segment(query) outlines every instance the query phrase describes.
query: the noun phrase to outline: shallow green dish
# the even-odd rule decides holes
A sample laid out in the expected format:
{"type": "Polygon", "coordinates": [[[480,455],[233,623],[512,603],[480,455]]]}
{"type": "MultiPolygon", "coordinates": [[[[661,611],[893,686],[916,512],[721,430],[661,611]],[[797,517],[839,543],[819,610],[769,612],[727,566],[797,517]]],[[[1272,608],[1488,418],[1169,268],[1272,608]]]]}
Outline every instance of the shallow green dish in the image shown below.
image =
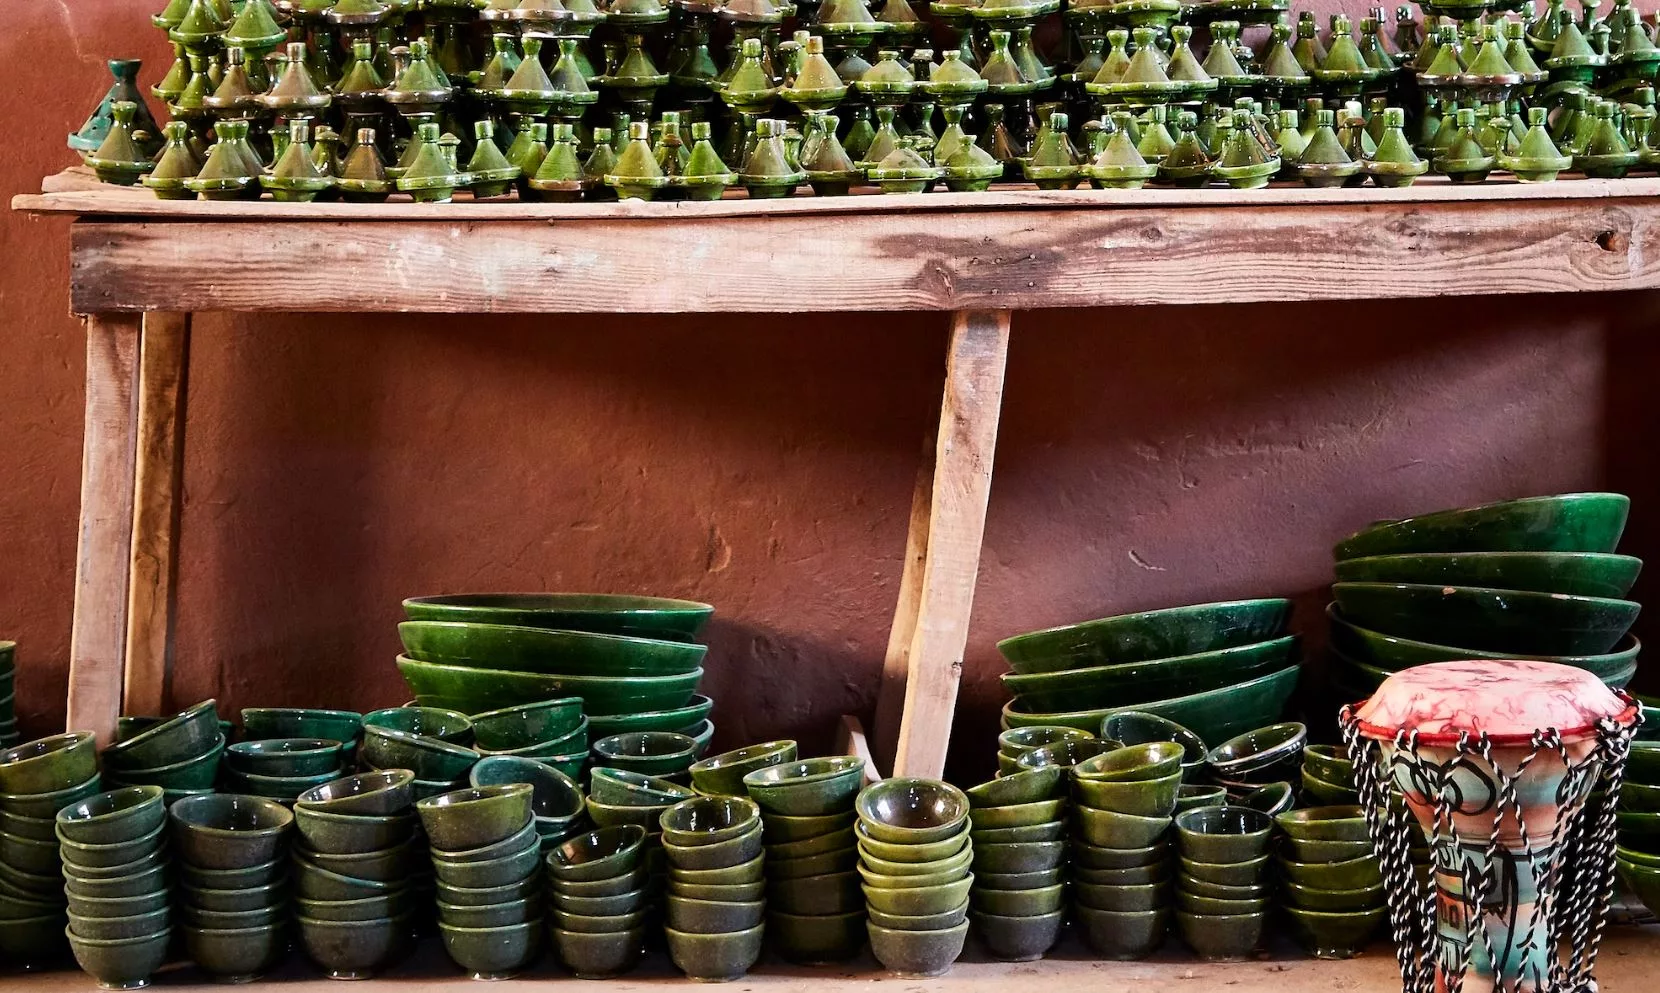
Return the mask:
{"type": "Polygon", "coordinates": [[[1096,737],[1095,731],[1069,727],[1040,725],[1005,729],[998,736],[999,754],[1012,760],[1031,750],[1069,740],[1086,740],[1096,737]]]}
{"type": "Polygon", "coordinates": [[[58,812],[55,820],[57,833],[66,841],[86,845],[116,844],[145,836],[163,824],[166,818],[166,810],[162,803],[162,788],[152,786],[137,786],[108,791],[71,804],[58,812]]]}
{"type": "Polygon", "coordinates": [[[1123,707],[1143,701],[1191,694],[1241,682],[1284,666],[1292,659],[1300,639],[1295,634],[1279,638],[1189,655],[1168,657],[1113,665],[1029,674],[1004,674],[1000,678],[1005,688],[1029,709],[1082,708],[1113,705],[1123,707]]]}
{"type": "Polygon", "coordinates": [[[686,673],[698,668],[708,649],[701,644],[590,632],[492,624],[428,621],[405,621],[398,628],[408,657],[424,661],[486,669],[575,676],[647,676],[686,673]]]}
{"type": "Polygon", "coordinates": [[[798,816],[770,814],[763,818],[763,834],[765,843],[771,845],[803,841],[852,828],[856,818],[856,812],[850,808],[825,815],[804,815],[798,816]]]}
{"type": "Polygon", "coordinates": [[[1137,960],[1150,955],[1162,945],[1169,926],[1170,911],[1166,909],[1140,912],[1121,912],[1103,911],[1079,905],[1074,907],[1075,925],[1082,927],[1085,943],[1097,955],[1110,960],[1137,960]]]}
{"type": "Polygon", "coordinates": [[[864,788],[857,796],[856,807],[864,830],[875,841],[898,845],[916,845],[943,841],[965,831],[970,802],[960,789],[938,780],[899,777],[879,781],[864,788]]]}
{"type": "Polygon", "coordinates": [[[713,704],[711,698],[693,693],[686,705],[658,710],[643,710],[632,713],[601,715],[590,714],[590,736],[595,739],[631,731],[665,730],[686,733],[706,720],[713,704]]]}
{"type": "MultiPolygon", "coordinates": [[[[460,704],[456,708],[472,714],[538,700],[576,696],[582,698],[584,712],[591,716],[663,710],[682,707],[689,702],[704,671],[700,667],[677,675],[624,677],[568,676],[501,670],[489,670],[422,662],[400,655],[396,660],[400,672],[418,697],[440,697],[460,704]]],[[[600,735],[600,729],[591,727],[591,734],[600,735]]]]}
{"type": "Polygon", "coordinates": [[[302,708],[244,708],[241,713],[245,739],[288,738],[303,737],[333,739],[344,743],[355,741],[361,733],[362,717],[357,712],[302,708]]]}
{"type": "Polygon", "coordinates": [[[1023,827],[1051,822],[1061,818],[1068,803],[1064,797],[1054,799],[1002,806],[971,808],[969,814],[971,830],[1023,827]]]}
{"type": "Polygon", "coordinates": [[[1630,503],[1628,496],[1611,493],[1577,493],[1517,499],[1466,508],[1446,510],[1373,525],[1338,543],[1333,554],[1338,561],[1370,556],[1427,552],[1515,551],[1613,552],[1624,529],[1630,503]]]}
{"type": "Polygon", "coordinates": [[[330,739],[306,738],[284,738],[238,742],[228,746],[225,755],[225,765],[234,772],[265,777],[305,777],[339,772],[341,764],[341,743],[330,739]]]}
{"type": "Polygon", "coordinates": [[[1641,605],[1627,600],[1469,587],[1371,583],[1340,583],[1333,585],[1333,594],[1344,616],[1365,627],[1423,641],[1467,646],[1491,652],[1530,652],[1561,655],[1606,654],[1632,626],[1641,605]]]}
{"type": "Polygon", "coordinates": [[[1188,696],[1139,704],[1130,708],[1107,708],[1061,713],[1036,714],[1019,711],[1012,702],[1002,709],[1002,722],[1009,727],[1059,724],[1092,731],[1101,727],[1104,718],[1124,710],[1146,712],[1167,718],[1193,730],[1201,739],[1221,741],[1243,731],[1273,723],[1279,718],[1295,690],[1301,669],[1297,666],[1290,667],[1237,685],[1188,696]]]}
{"type": "Polygon", "coordinates": [[[1067,774],[1066,768],[1057,765],[1038,768],[1026,769],[982,783],[964,791],[973,807],[990,807],[1042,801],[1062,795],[1067,774]]]}
{"type": "Polygon", "coordinates": [[[591,747],[594,764],[654,776],[675,775],[684,772],[695,760],[696,740],[678,732],[662,731],[645,731],[620,734],[596,740],[591,747]]]}
{"type": "Polygon", "coordinates": [[[525,748],[561,739],[578,729],[583,720],[582,700],[576,696],[528,703],[474,714],[470,718],[477,747],[498,750],[525,748]]]}
{"type": "Polygon", "coordinates": [[[412,706],[405,706],[384,709],[365,714],[363,725],[383,727],[438,739],[457,745],[472,746],[474,735],[472,721],[464,714],[449,709],[412,706]]]}
{"type": "Polygon", "coordinates": [[[97,746],[95,736],[90,732],[72,732],[38,739],[0,751],[0,794],[36,794],[53,792],[72,787],[87,780],[97,772],[97,746]]]}
{"type": "Polygon", "coordinates": [[[696,796],[696,792],[668,779],[630,770],[613,768],[597,764],[590,772],[590,797],[603,805],[667,807],[696,796]]]}
{"type": "Polygon", "coordinates": [[[350,815],[386,816],[407,810],[413,803],[414,772],[405,768],[369,772],[348,776],[306,790],[296,800],[296,808],[307,807],[324,813],[350,815]]]}
{"type": "Polygon", "coordinates": [[[1318,911],[1349,912],[1367,910],[1383,906],[1385,898],[1383,884],[1344,890],[1324,889],[1307,886],[1290,880],[1283,880],[1281,884],[1288,906],[1318,911]]]}
{"type": "Polygon", "coordinates": [[[1322,959],[1347,959],[1358,955],[1383,926],[1388,914],[1387,908],[1379,906],[1372,909],[1359,911],[1324,911],[1292,907],[1285,907],[1290,933],[1314,957],[1322,959]]]}
{"type": "Polygon", "coordinates": [[[1289,616],[1290,604],[1286,599],[1276,598],[1203,604],[1127,614],[1015,636],[998,643],[998,647],[1016,673],[1051,672],[1066,669],[1127,663],[1176,656],[1186,656],[1261,641],[1278,636],[1289,616]]]}
{"type": "Polygon", "coordinates": [[[101,758],[104,767],[110,770],[135,770],[171,766],[199,757],[212,750],[215,742],[223,742],[215,701],[210,699],[201,702],[184,711],[129,738],[115,743],[104,749],[101,758]]]}
{"type": "Polygon", "coordinates": [[[1616,859],[1616,868],[1621,879],[1651,913],[1656,912],[1656,908],[1660,908],[1660,868],[1641,865],[1624,859],[1616,859]]]}
{"type": "Polygon", "coordinates": [[[461,852],[501,842],[533,823],[533,786],[525,783],[507,783],[457,790],[419,801],[416,810],[433,848],[451,852],[461,852]]]}
{"type": "Polygon", "coordinates": [[[246,796],[217,794],[190,797],[177,802],[169,810],[172,844],[180,859],[194,867],[205,869],[243,869],[265,864],[276,857],[293,828],[293,813],[278,801],[246,796]]]}
{"type": "Polygon", "coordinates": [[[797,759],[797,741],[782,739],[748,746],[700,760],[692,764],[688,770],[695,788],[704,793],[744,796],[743,776],[757,769],[797,759]]]}
{"type": "Polygon", "coordinates": [[[1517,659],[1550,661],[1587,670],[1604,679],[1626,671],[1636,662],[1641,646],[1638,638],[1628,633],[1607,653],[1587,655],[1552,656],[1462,648],[1384,634],[1358,625],[1345,616],[1335,602],[1327,605],[1326,612],[1330,624],[1331,646],[1348,660],[1392,672],[1415,665],[1459,659],[1517,659]]]}
{"type": "Polygon", "coordinates": [[[568,839],[547,853],[545,861],[549,877],[558,882],[595,882],[631,875],[639,863],[641,847],[646,836],[644,828],[637,825],[620,825],[603,828],[568,839]]]}
{"type": "Polygon", "coordinates": [[[537,818],[571,822],[585,811],[585,800],[580,787],[571,777],[541,761],[505,756],[489,756],[479,760],[468,772],[469,784],[476,787],[526,782],[532,786],[532,809],[537,818]]]}
{"type": "Polygon", "coordinates": [[[782,956],[790,961],[805,964],[818,964],[843,961],[857,955],[866,943],[866,912],[860,911],[828,915],[803,915],[774,911],[768,913],[766,926],[772,942],[782,956]]]}
{"type": "Polygon", "coordinates": [[[1299,862],[1278,856],[1276,860],[1283,879],[1309,887],[1327,890],[1343,890],[1373,887],[1381,883],[1381,870],[1377,859],[1371,854],[1340,862],[1314,863],[1299,862]]]}
{"type": "Polygon", "coordinates": [[[1635,583],[1642,566],[1642,560],[1628,555],[1574,552],[1433,552],[1365,557],[1337,562],[1335,569],[1338,582],[1375,582],[1464,586],[1602,597],[1624,598],[1635,583]]]}
{"type": "Polygon", "coordinates": [[[362,761],[378,769],[410,769],[418,779],[453,780],[464,776],[481,757],[473,749],[434,738],[379,726],[365,726],[361,749],[362,761]]]}
{"type": "Polygon", "coordinates": [[[645,596],[573,593],[482,593],[408,598],[402,603],[407,616],[413,620],[476,622],[619,634],[672,635],[687,638],[697,634],[712,615],[714,607],[698,602],[645,596]]]}

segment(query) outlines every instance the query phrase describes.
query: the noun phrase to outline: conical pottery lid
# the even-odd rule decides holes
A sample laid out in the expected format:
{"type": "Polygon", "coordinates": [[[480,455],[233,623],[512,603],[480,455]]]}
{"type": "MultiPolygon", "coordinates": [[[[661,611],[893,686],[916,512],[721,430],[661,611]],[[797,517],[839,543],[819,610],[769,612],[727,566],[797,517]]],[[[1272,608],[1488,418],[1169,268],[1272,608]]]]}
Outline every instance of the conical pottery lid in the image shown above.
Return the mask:
{"type": "Polygon", "coordinates": [[[592,93],[577,58],[579,44],[577,40],[569,38],[559,39],[560,54],[548,76],[551,89],[567,94],[588,94],[592,93]]]}
{"type": "Polygon", "coordinates": [[[581,183],[586,177],[582,164],[579,159],[579,152],[573,125],[562,123],[553,125],[552,141],[533,178],[535,183],[540,185],[581,183]]]}
{"type": "Polygon", "coordinates": [[[1177,120],[1182,133],[1162,162],[1163,168],[1171,170],[1183,170],[1208,167],[1212,164],[1212,159],[1199,140],[1196,133],[1198,121],[1197,116],[1189,111],[1182,111],[1177,120]]]}
{"type": "Polygon", "coordinates": [[[1167,114],[1165,107],[1153,107],[1149,123],[1141,129],[1140,139],[1137,146],[1142,157],[1149,161],[1158,161],[1166,157],[1176,144],[1176,138],[1172,136],[1167,125],[1167,114]]]}
{"type": "Polygon", "coordinates": [[[475,141],[474,151],[467,165],[467,171],[475,173],[494,173],[504,171],[518,172],[517,167],[508,161],[495,140],[495,124],[492,120],[484,119],[474,123],[475,141]]]}
{"type": "Polygon", "coordinates": [[[1337,19],[1337,29],[1325,59],[1320,68],[1326,72],[1357,73],[1368,73],[1371,69],[1351,35],[1351,24],[1347,17],[1339,15],[1337,19]]]}
{"type": "Polygon", "coordinates": [[[1171,81],[1161,60],[1154,42],[1157,32],[1150,28],[1136,28],[1134,34],[1138,48],[1118,83],[1123,84],[1165,83],[1171,81]]]}
{"type": "Polygon", "coordinates": [[[237,144],[238,125],[245,127],[246,122],[216,122],[214,126],[217,140],[211,147],[207,158],[197,178],[203,180],[247,179],[257,176],[259,171],[257,164],[252,169],[237,144]]]}
{"type": "Polygon", "coordinates": [[[373,55],[373,47],[370,42],[359,40],[353,45],[353,60],[346,69],[337,87],[337,91],[342,94],[355,94],[375,92],[385,88],[386,83],[375,67],[373,55]]]}
{"type": "Polygon", "coordinates": [[[362,183],[384,183],[387,179],[385,163],[376,144],[376,131],[372,128],[360,128],[357,132],[357,140],[349,149],[340,169],[340,179],[362,183]]]}
{"type": "Polygon", "coordinates": [[[543,66],[540,58],[541,40],[536,38],[526,38],[523,42],[525,52],[524,57],[512,73],[503,89],[510,92],[533,93],[549,93],[559,91],[543,66]]]}
{"type": "Polygon", "coordinates": [[[1553,64],[1564,65],[1600,65],[1605,61],[1605,57],[1596,51],[1586,39],[1579,26],[1569,19],[1563,25],[1556,38],[1547,61],[1547,65],[1553,64]]]}
{"type": "Polygon", "coordinates": [[[221,18],[211,0],[192,0],[183,18],[168,31],[170,39],[190,47],[217,43],[229,24],[221,18]]]}
{"type": "Polygon", "coordinates": [[[818,23],[825,26],[845,26],[877,23],[864,0],[827,0],[820,9],[818,23]]]}
{"type": "Polygon", "coordinates": [[[202,163],[198,161],[188,142],[189,130],[186,122],[175,120],[164,126],[165,145],[161,156],[150,175],[152,180],[182,180],[195,177],[201,171],[202,163]]]}
{"type": "Polygon", "coordinates": [[[1488,24],[1484,30],[1484,38],[1475,58],[1469,65],[1466,71],[1469,75],[1485,77],[1500,77],[1513,75],[1516,71],[1510,64],[1505,56],[1504,45],[1500,42],[1497,25],[1488,24]]]}
{"type": "Polygon", "coordinates": [[[1212,78],[1201,65],[1189,46],[1192,29],[1185,25],[1176,25],[1169,28],[1174,48],[1165,71],[1167,78],[1174,80],[1203,83],[1210,82],[1212,78]]]}
{"type": "Polygon", "coordinates": [[[1009,50],[1010,32],[995,30],[988,33],[993,46],[993,53],[987,59],[979,74],[992,86],[1019,86],[1033,81],[1026,77],[1009,50]]]}
{"type": "Polygon", "coordinates": [[[1384,130],[1378,141],[1376,149],[1372,157],[1373,161],[1407,164],[1412,164],[1420,161],[1404,132],[1405,114],[1404,109],[1391,107],[1383,111],[1384,130]]]}
{"type": "Polygon", "coordinates": [[[1270,45],[1267,53],[1262,60],[1262,72],[1264,76],[1286,79],[1305,79],[1308,74],[1287,44],[1289,30],[1284,24],[1276,24],[1272,29],[1270,45]]]}
{"type": "Polygon", "coordinates": [[[1603,156],[1618,156],[1628,154],[1631,150],[1614,119],[1617,106],[1614,101],[1601,101],[1596,108],[1596,124],[1585,150],[1586,157],[1603,156]]]}
{"type": "Polygon", "coordinates": [[[313,153],[310,143],[310,129],[305,121],[293,121],[289,129],[289,142],[272,168],[272,179],[292,183],[297,181],[302,183],[327,178],[327,174],[320,171],[313,160],[313,153]]]}
{"type": "Polygon", "coordinates": [[[741,173],[746,180],[771,178],[786,179],[799,176],[801,172],[791,166],[780,134],[783,122],[767,119],[756,121],[756,137],[742,166],[741,173]]]}
{"type": "Polygon", "coordinates": [[[1129,127],[1129,113],[1117,112],[1113,114],[1105,146],[1091,163],[1093,167],[1121,169],[1139,169],[1149,165],[1131,139],[1129,127]]]}
{"type": "Polygon", "coordinates": [[[1333,127],[1334,112],[1321,109],[1317,126],[1307,145],[1299,157],[1298,163],[1312,165],[1337,165],[1346,164],[1352,161],[1351,157],[1345,150],[1333,127]]]}
{"type": "Polygon", "coordinates": [[[1296,38],[1291,47],[1292,53],[1305,72],[1313,72],[1324,64],[1327,54],[1318,37],[1318,30],[1312,12],[1303,11],[1296,26],[1296,38]]]}
{"type": "Polygon", "coordinates": [[[88,161],[112,166],[135,165],[149,166],[150,158],[137,144],[134,137],[133,124],[138,105],[130,101],[119,101],[112,106],[112,125],[88,161]]]}
{"type": "Polygon", "coordinates": [[[1239,62],[1233,50],[1233,46],[1239,31],[1239,23],[1231,21],[1215,22],[1211,25],[1213,41],[1201,66],[1209,76],[1221,79],[1243,77],[1250,74],[1239,62]]]}
{"type": "Polygon", "coordinates": [[[409,62],[398,76],[392,88],[397,92],[424,93],[448,89],[448,84],[438,75],[437,68],[430,59],[430,49],[424,39],[416,39],[409,47],[409,62]]]}
{"type": "Polygon", "coordinates": [[[492,52],[484,67],[474,78],[475,85],[481,89],[491,91],[503,88],[519,66],[522,60],[517,51],[514,35],[503,32],[496,32],[492,37],[492,52]]]}
{"type": "Polygon", "coordinates": [[[278,22],[274,11],[267,0],[247,0],[233,22],[224,33],[223,40],[226,45],[238,47],[254,52],[267,51],[279,44],[287,37],[287,32],[278,22]]]}
{"type": "Polygon", "coordinates": [[[1107,32],[1109,48],[1101,67],[1091,82],[1095,84],[1104,85],[1115,84],[1121,80],[1130,63],[1130,57],[1127,51],[1129,32],[1123,29],[1114,29],[1107,32]]]}
{"type": "Polygon", "coordinates": [[[693,122],[691,131],[693,146],[683,168],[684,175],[689,179],[706,178],[727,178],[728,182],[733,174],[712,144],[712,127],[708,121],[693,122]]]}
{"type": "Polygon", "coordinates": [[[281,75],[261,98],[267,107],[283,109],[290,108],[315,108],[328,105],[331,96],[317,85],[305,60],[306,44],[297,42],[287,45],[287,63],[281,75]]]}
{"type": "Polygon", "coordinates": [[[590,182],[602,181],[604,176],[613,172],[616,165],[616,155],[612,142],[613,137],[610,128],[594,128],[594,144],[583,166],[584,179],[590,182]]]}
{"type": "Polygon", "coordinates": [[[1069,166],[1079,164],[1079,155],[1068,134],[1069,118],[1064,112],[1054,112],[1040,131],[1030,158],[1030,165],[1038,167],[1069,166]]]}
{"type": "Polygon", "coordinates": [[[1235,110],[1232,115],[1232,126],[1222,144],[1219,165],[1225,168],[1234,169],[1264,165],[1270,158],[1254,134],[1250,111],[1235,110]]]}
{"type": "Polygon", "coordinates": [[[824,55],[823,39],[818,36],[813,36],[808,39],[799,69],[793,82],[791,88],[800,91],[810,91],[846,89],[835,69],[824,55]]]}
{"type": "Polygon", "coordinates": [[[457,185],[461,177],[458,171],[450,162],[441,143],[440,130],[438,124],[424,123],[417,126],[416,151],[409,165],[400,178],[400,186],[416,186],[429,188],[447,185],[457,185]]]}
{"type": "Polygon", "coordinates": [[[640,179],[660,179],[664,175],[648,142],[649,126],[646,122],[632,122],[629,126],[629,140],[609,175],[631,180],[640,179]]]}

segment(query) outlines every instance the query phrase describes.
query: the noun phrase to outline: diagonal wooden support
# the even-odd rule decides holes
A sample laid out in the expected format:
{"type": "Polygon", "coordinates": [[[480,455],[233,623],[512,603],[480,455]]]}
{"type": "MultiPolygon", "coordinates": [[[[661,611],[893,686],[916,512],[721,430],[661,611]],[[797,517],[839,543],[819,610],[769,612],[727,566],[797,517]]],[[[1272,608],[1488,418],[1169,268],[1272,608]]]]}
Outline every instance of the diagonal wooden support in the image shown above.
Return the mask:
{"type": "Polygon", "coordinates": [[[877,709],[877,759],[888,763],[893,775],[937,778],[943,774],[976,581],[999,420],[1011,320],[1009,311],[955,313],[937,441],[918,475],[898,605],[886,655],[877,709]]]}

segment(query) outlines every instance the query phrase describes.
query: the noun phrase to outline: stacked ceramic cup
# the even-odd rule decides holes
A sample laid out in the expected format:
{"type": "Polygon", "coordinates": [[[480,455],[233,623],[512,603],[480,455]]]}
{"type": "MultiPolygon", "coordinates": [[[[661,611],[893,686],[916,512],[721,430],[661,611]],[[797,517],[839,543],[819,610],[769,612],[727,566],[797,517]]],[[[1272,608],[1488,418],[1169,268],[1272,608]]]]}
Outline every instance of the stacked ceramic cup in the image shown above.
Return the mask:
{"type": "Polygon", "coordinates": [[[607,767],[594,767],[590,772],[590,790],[586,805],[589,818],[597,827],[637,825],[645,832],[640,859],[647,876],[648,895],[654,907],[659,904],[667,871],[666,855],[662,847],[660,817],[675,804],[696,795],[689,788],[663,778],[607,767]]]}
{"type": "Polygon", "coordinates": [[[1269,897],[1268,848],[1274,819],[1262,811],[1238,806],[1211,806],[1183,811],[1175,820],[1181,861],[1177,882],[1177,923],[1183,939],[1202,959],[1213,960],[1241,959],[1254,951],[1261,940],[1269,897]]]}
{"type": "Polygon", "coordinates": [[[298,839],[294,853],[294,871],[298,884],[296,904],[302,941],[310,957],[333,978],[354,979],[372,976],[405,950],[417,909],[424,904],[428,892],[413,881],[431,872],[413,803],[413,774],[408,770],[388,770],[348,776],[301,792],[293,808],[298,839]]]}
{"type": "Polygon", "coordinates": [[[1084,760],[1070,770],[1075,822],[1073,889],[1079,918],[1085,922],[1085,931],[1099,954],[1120,959],[1140,958],[1157,948],[1168,928],[1173,868],[1167,834],[1180,797],[1184,748],[1175,742],[1159,741],[1125,747],[1084,760]]]}
{"type": "MultiPolygon", "coordinates": [[[[942,899],[956,897],[959,889],[972,888],[977,855],[970,837],[969,800],[958,788],[935,780],[896,777],[867,786],[856,799],[859,868],[867,895],[874,891],[940,894],[942,899]]],[[[894,914],[876,907],[878,902],[892,906],[885,893],[870,902],[868,931],[873,954],[887,968],[902,975],[937,976],[948,971],[962,951],[968,930],[966,898],[946,912],[930,914],[894,914]]],[[[1019,943],[1020,935],[998,934],[998,942],[1019,943]]],[[[1027,938],[1025,948],[1043,943],[1027,938]]]]}
{"type": "Polygon", "coordinates": [[[761,810],[768,885],[768,930],[772,946],[787,960],[804,963],[840,962],[859,953],[867,941],[865,905],[856,886],[855,803],[866,769],[862,758],[841,756],[783,761],[750,770],[741,777],[745,789],[761,810]]]}
{"type": "Polygon", "coordinates": [[[646,930],[642,919],[648,905],[645,868],[640,857],[646,831],[635,823],[602,828],[570,838],[549,850],[545,860],[550,897],[555,911],[548,925],[553,944],[562,963],[580,978],[599,979],[619,975],[635,967],[642,955],[646,930]]]}
{"type": "Polygon", "coordinates": [[[1354,767],[1343,749],[1335,746],[1308,746],[1304,751],[1301,775],[1303,803],[1318,806],[1340,806],[1357,804],[1359,800],[1358,787],[1354,777],[1354,767]]]}
{"type": "Polygon", "coordinates": [[[245,708],[240,713],[244,740],[303,738],[332,740],[341,742],[341,765],[350,771],[359,761],[358,749],[362,733],[362,716],[352,711],[301,708],[245,708]]]}
{"type": "Polygon", "coordinates": [[[0,752],[0,958],[25,965],[50,962],[65,952],[65,878],[53,820],[60,809],[100,791],[95,742],[91,733],[80,732],[39,739],[0,752]]]}
{"type": "Polygon", "coordinates": [[[762,826],[758,805],[745,797],[698,797],[682,801],[660,816],[663,842],[669,865],[666,936],[671,959],[689,977],[705,981],[726,981],[742,977],[759,958],[764,930],[765,890],[762,826]]]}
{"type": "Polygon", "coordinates": [[[471,719],[460,712],[441,708],[407,705],[369,712],[363,716],[364,727],[381,727],[421,736],[436,738],[452,744],[468,747],[474,745],[475,735],[471,719]]]}
{"type": "Polygon", "coordinates": [[[687,769],[698,759],[699,741],[685,734],[668,731],[637,731],[610,736],[594,742],[591,749],[593,765],[680,781],[686,780],[687,769]]]}
{"type": "Polygon", "coordinates": [[[469,784],[478,787],[520,782],[530,784],[533,790],[532,804],[536,829],[543,851],[547,850],[587,827],[586,802],[580,786],[566,774],[540,760],[506,755],[492,755],[481,759],[469,772],[469,784]]]}
{"type": "Polygon", "coordinates": [[[331,739],[309,738],[276,738],[244,741],[229,745],[225,752],[222,782],[228,791],[266,797],[290,803],[307,790],[342,776],[341,742],[331,739]]]}
{"type": "Polygon", "coordinates": [[[180,872],[182,916],[187,947],[192,959],[206,972],[226,982],[246,982],[274,967],[288,948],[287,848],[293,826],[293,813],[277,800],[236,794],[189,796],[174,803],[169,810],[169,831],[180,872]]]}
{"type": "Polygon", "coordinates": [[[1007,729],[998,736],[999,754],[998,759],[999,775],[1006,775],[1019,770],[1018,761],[1021,756],[1038,748],[1070,741],[1082,741],[1094,739],[1096,735],[1089,731],[1060,726],[1035,726],[1007,729]]]}
{"type": "Polygon", "coordinates": [[[105,988],[131,988],[143,985],[165,960],[172,934],[165,866],[165,809],[160,786],[125,787],[81,800],[57,812],[56,831],[63,857],[69,918],[68,940],[79,965],[105,988]]]}
{"type": "Polygon", "coordinates": [[[414,773],[413,791],[417,801],[467,787],[467,773],[481,756],[470,747],[454,744],[439,738],[384,727],[364,726],[359,765],[366,771],[408,769],[414,773]]]}
{"type": "MultiPolygon", "coordinates": [[[[542,902],[536,888],[537,871],[541,863],[541,841],[534,822],[532,786],[522,782],[457,790],[419,801],[417,809],[429,842],[439,891],[439,925],[449,957],[478,980],[513,976],[533,961],[542,947],[542,902]],[[453,899],[457,890],[494,892],[471,904],[453,899]]],[[[368,728],[365,748],[377,729],[368,728]]]]}
{"type": "Polygon", "coordinates": [[[1211,780],[1227,789],[1230,803],[1240,803],[1249,793],[1263,797],[1262,789],[1282,783],[1288,787],[1284,790],[1273,789],[1272,793],[1277,795],[1283,792],[1288,800],[1291,794],[1290,784],[1298,778],[1309,730],[1303,723],[1285,722],[1270,725],[1240,734],[1211,749],[1207,756],[1207,764],[1211,780]]]}
{"type": "Polygon", "coordinates": [[[15,723],[15,641],[0,641],[0,748],[8,748],[20,743],[21,735],[15,723]]]}
{"type": "Polygon", "coordinates": [[[103,751],[102,761],[107,786],[156,785],[165,789],[168,805],[186,797],[213,793],[217,781],[222,756],[226,749],[226,740],[213,700],[206,700],[171,718],[149,725],[142,730],[111,745],[103,751]]]}
{"type": "Polygon", "coordinates": [[[482,755],[536,759],[560,771],[572,779],[579,779],[586,764],[588,754],[590,719],[582,713],[582,700],[576,696],[523,704],[473,715],[474,748],[482,755]]]}
{"type": "Polygon", "coordinates": [[[1284,837],[1278,865],[1281,889],[1291,932],[1310,953],[1319,958],[1348,958],[1356,955],[1383,925],[1387,916],[1381,870],[1369,840],[1363,810],[1357,806],[1325,806],[1285,812],[1275,818],[1284,837]]]}
{"type": "MultiPolygon", "coordinates": [[[[979,861],[990,848],[993,862],[1004,863],[1016,856],[1016,872],[986,871],[976,867],[969,896],[974,912],[974,929],[984,945],[998,957],[1039,958],[1049,946],[1032,953],[1031,945],[1041,943],[1051,918],[1058,924],[1065,907],[1065,888],[1062,866],[1049,864],[1046,854],[1052,843],[1065,844],[1064,806],[1066,769],[1060,766],[1020,769],[967,790],[971,824],[970,838],[979,861]],[[1007,846],[1037,846],[1022,855],[1007,846]],[[1027,871],[1024,866],[1035,863],[1046,867],[1027,871]],[[1043,816],[1052,808],[1056,816],[1032,821],[1043,816]],[[1034,941],[1020,940],[1035,934],[1034,941]]],[[[882,922],[873,910],[871,919],[882,922]]]]}

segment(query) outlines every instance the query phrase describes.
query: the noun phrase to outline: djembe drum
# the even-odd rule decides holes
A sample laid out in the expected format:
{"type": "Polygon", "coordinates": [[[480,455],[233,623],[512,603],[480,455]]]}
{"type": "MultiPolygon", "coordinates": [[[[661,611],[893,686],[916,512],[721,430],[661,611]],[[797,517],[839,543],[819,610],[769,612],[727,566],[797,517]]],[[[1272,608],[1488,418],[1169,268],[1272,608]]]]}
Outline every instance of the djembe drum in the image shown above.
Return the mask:
{"type": "Polygon", "coordinates": [[[1584,670],[1546,662],[1473,660],[1419,666],[1391,675],[1369,700],[1340,714],[1375,852],[1381,864],[1404,989],[1410,993],[1455,993],[1487,983],[1502,993],[1581,993],[1595,988],[1591,978],[1611,887],[1616,836],[1614,803],[1640,709],[1584,670]]]}

